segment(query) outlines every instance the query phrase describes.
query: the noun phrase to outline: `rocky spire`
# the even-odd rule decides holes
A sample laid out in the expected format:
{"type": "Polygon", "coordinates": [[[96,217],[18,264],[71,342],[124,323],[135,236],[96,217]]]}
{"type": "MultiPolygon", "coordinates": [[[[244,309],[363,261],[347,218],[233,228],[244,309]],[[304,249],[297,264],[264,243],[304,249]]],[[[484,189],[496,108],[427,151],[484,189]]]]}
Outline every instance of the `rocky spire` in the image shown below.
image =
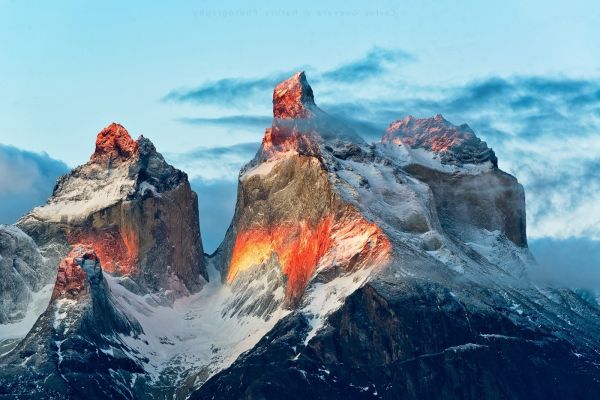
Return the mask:
{"type": "Polygon", "coordinates": [[[121,125],[113,122],[105,128],[97,135],[95,151],[92,156],[92,160],[113,159],[129,159],[138,152],[138,143],[134,140],[131,137],[125,128],[121,125]]]}
{"type": "Polygon", "coordinates": [[[273,110],[274,118],[282,119],[305,118],[310,117],[315,110],[311,110],[316,107],[312,89],[308,83],[304,71],[296,73],[291,77],[286,80],[279,83],[275,88],[273,94],[273,110]]]}

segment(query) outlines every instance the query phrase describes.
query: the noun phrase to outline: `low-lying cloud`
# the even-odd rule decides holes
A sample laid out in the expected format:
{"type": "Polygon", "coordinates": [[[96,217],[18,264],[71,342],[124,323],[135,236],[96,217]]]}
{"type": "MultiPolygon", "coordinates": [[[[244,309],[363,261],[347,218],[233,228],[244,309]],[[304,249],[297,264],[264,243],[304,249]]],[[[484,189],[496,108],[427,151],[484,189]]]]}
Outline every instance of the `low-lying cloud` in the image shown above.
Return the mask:
{"type": "Polygon", "coordinates": [[[35,153],[4,145],[0,145],[0,223],[9,224],[14,223],[21,216],[36,206],[44,204],[51,194],[58,177],[68,171],[67,165],[60,161],[51,158],[45,153],[35,153]]]}
{"type": "Polygon", "coordinates": [[[589,290],[598,290],[600,286],[600,241],[583,238],[555,239],[551,238],[542,238],[530,241],[530,247],[540,267],[530,271],[532,278],[543,283],[566,285],[573,288],[579,288],[589,290]]]}
{"type": "MultiPolygon", "coordinates": [[[[195,87],[175,89],[164,96],[163,102],[187,103],[201,105],[230,106],[241,107],[249,104],[258,97],[265,99],[270,98],[270,94],[276,84],[292,75],[295,71],[284,71],[253,78],[243,77],[229,77],[214,81],[205,82],[195,87]]],[[[381,77],[394,68],[406,62],[414,61],[415,57],[401,50],[375,47],[361,57],[325,71],[319,71],[307,66],[298,69],[311,69],[310,79],[314,82],[319,82],[324,85],[340,83],[353,83],[381,77]]],[[[225,118],[224,123],[229,122],[225,118]]]]}

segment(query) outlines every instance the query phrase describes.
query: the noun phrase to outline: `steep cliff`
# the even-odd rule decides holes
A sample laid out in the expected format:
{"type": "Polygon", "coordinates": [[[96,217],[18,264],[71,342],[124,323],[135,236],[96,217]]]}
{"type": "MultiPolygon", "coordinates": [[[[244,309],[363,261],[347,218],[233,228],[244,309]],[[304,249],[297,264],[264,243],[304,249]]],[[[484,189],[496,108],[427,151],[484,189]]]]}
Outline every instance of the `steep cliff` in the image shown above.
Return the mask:
{"type": "Polygon", "coordinates": [[[75,169],[58,180],[53,194],[46,205],[34,209],[19,221],[18,225],[36,241],[41,249],[57,244],[66,252],[71,244],[80,243],[92,247],[100,259],[104,269],[112,274],[129,278],[131,287],[137,287],[137,291],[187,293],[199,290],[207,278],[199,229],[197,195],[191,190],[186,174],[168,165],[149,140],[143,137],[134,141],[123,127],[113,123],[98,134],[95,151],[89,162],[75,169]]]}
{"type": "Polygon", "coordinates": [[[132,321],[116,307],[114,299],[105,281],[98,257],[91,248],[77,245],[59,265],[50,303],[23,341],[2,361],[3,366],[0,370],[0,395],[22,398],[55,398],[59,399],[86,398],[96,399],[107,398],[133,398],[131,383],[135,374],[144,372],[140,362],[130,355],[130,351],[121,339],[121,335],[132,336],[143,332],[138,324],[132,321]]]}
{"type": "MultiPolygon", "coordinates": [[[[355,133],[344,130],[315,105],[312,91],[303,72],[299,73],[276,86],[273,96],[274,121],[271,127],[267,129],[260,148],[254,160],[244,167],[240,175],[237,204],[233,222],[218,252],[224,279],[231,285],[237,280],[251,281],[257,277],[252,272],[263,268],[266,263],[279,270],[285,283],[285,305],[294,306],[298,304],[310,280],[317,275],[327,279],[366,267],[384,266],[391,259],[391,247],[388,239],[378,227],[360,214],[354,206],[343,200],[328,178],[328,168],[320,151],[327,137],[343,140],[349,135],[360,141],[355,133]]],[[[245,301],[256,301],[255,293],[245,301]]],[[[268,296],[262,301],[274,301],[268,296]]],[[[237,306],[245,300],[239,299],[237,306]]]]}

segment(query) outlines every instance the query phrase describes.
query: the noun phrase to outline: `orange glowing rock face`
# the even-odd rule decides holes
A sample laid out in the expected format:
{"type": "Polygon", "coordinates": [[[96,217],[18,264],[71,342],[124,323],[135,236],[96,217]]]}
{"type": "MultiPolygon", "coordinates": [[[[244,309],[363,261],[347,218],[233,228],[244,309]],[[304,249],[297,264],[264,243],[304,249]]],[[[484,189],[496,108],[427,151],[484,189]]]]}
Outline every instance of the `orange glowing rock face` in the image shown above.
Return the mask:
{"type": "Polygon", "coordinates": [[[467,126],[455,126],[451,124],[438,114],[433,118],[418,119],[411,116],[408,116],[402,120],[395,121],[388,127],[381,141],[387,143],[403,144],[412,147],[425,147],[437,153],[445,152],[476,136],[467,126]]]}
{"type": "Polygon", "coordinates": [[[137,272],[137,265],[139,250],[138,241],[136,236],[130,233],[122,231],[116,228],[106,228],[104,229],[90,229],[83,231],[72,231],[68,236],[69,242],[74,243],[81,244],[93,250],[97,256],[99,260],[103,270],[109,273],[121,276],[131,276],[137,272]]]}
{"type": "Polygon", "coordinates": [[[60,263],[57,273],[57,277],[51,298],[53,300],[60,297],[72,299],[76,299],[85,288],[86,274],[82,267],[78,264],[77,259],[87,259],[98,260],[97,256],[91,248],[79,246],[75,246],[71,252],[60,263]]]}
{"type": "Polygon", "coordinates": [[[278,84],[275,88],[273,94],[273,114],[276,119],[288,119],[307,118],[312,115],[311,108],[315,106],[313,91],[306,79],[304,72],[298,72],[288,79],[278,84]]]}
{"type": "Polygon", "coordinates": [[[134,140],[131,137],[125,128],[119,124],[113,123],[101,131],[97,136],[95,152],[92,156],[93,161],[107,158],[114,159],[128,159],[138,153],[138,143],[134,140]]]}
{"type": "Polygon", "coordinates": [[[331,265],[342,262],[350,270],[358,264],[381,263],[388,261],[391,256],[391,245],[378,226],[359,217],[352,226],[346,225],[336,226],[333,216],[324,217],[314,228],[306,221],[284,223],[266,228],[250,229],[238,232],[232,253],[227,280],[228,284],[233,282],[238,274],[255,266],[262,264],[275,254],[283,273],[287,278],[286,299],[293,301],[299,299],[319,264],[323,261],[331,265]],[[336,256],[338,243],[336,237],[339,230],[346,240],[361,236],[347,258],[336,256]]]}

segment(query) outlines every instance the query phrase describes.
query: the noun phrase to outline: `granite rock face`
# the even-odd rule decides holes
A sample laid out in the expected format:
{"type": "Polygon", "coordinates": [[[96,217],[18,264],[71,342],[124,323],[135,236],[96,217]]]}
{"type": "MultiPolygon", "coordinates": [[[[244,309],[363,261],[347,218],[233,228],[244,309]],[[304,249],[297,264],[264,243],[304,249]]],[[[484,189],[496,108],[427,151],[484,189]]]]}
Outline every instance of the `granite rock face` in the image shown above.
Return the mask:
{"type": "Polygon", "coordinates": [[[29,333],[8,356],[3,358],[0,370],[0,396],[11,396],[15,398],[50,398],[63,399],[86,398],[96,399],[107,398],[133,398],[131,383],[134,374],[144,372],[140,361],[130,356],[130,350],[121,340],[121,335],[132,336],[142,333],[141,327],[126,316],[116,307],[113,297],[104,278],[98,257],[90,247],[76,246],[60,264],[51,300],[46,311],[39,318],[29,333]]]}
{"type": "MultiPolygon", "coordinates": [[[[348,273],[360,268],[384,265],[391,257],[391,247],[388,239],[378,227],[362,216],[354,206],[344,201],[329,180],[327,166],[320,151],[325,138],[338,134],[330,125],[331,119],[315,105],[312,91],[303,73],[298,73],[276,86],[273,96],[274,121],[271,128],[267,129],[257,156],[241,171],[235,215],[224,241],[217,252],[219,266],[227,283],[234,284],[237,278],[249,275],[242,272],[257,268],[264,268],[267,263],[278,268],[285,277],[285,304],[291,308],[298,305],[309,282],[318,274],[332,276],[341,273],[348,273]]],[[[254,301],[271,301],[269,297],[261,300],[240,298],[237,302],[254,301]]]]}
{"type": "Polygon", "coordinates": [[[89,162],[75,169],[58,180],[53,194],[46,205],[34,209],[19,221],[18,226],[35,239],[41,249],[59,245],[63,250],[63,255],[72,245],[81,243],[94,248],[106,271],[118,276],[128,277],[142,291],[156,292],[168,290],[183,294],[199,290],[207,278],[199,229],[197,195],[191,190],[186,174],[167,164],[149,140],[141,137],[135,142],[123,127],[117,124],[112,124],[98,134],[96,149],[89,162]]]}
{"type": "MultiPolygon", "coordinates": [[[[598,343],[598,323],[588,319],[599,311],[587,306],[570,314],[580,325],[580,336],[575,338],[568,333],[569,329],[565,320],[556,333],[540,327],[525,327],[507,309],[501,311],[495,307],[510,306],[501,299],[507,292],[490,293],[489,289],[478,285],[467,288],[448,287],[419,280],[406,279],[401,282],[381,281],[366,285],[347,298],[343,306],[329,317],[328,326],[306,343],[306,332],[310,330],[310,321],[300,314],[292,314],[285,318],[249,352],[240,357],[231,367],[212,378],[193,395],[190,399],[224,399],[233,398],[256,399],[327,399],[336,398],[359,399],[466,399],[499,398],[524,399],[593,399],[600,389],[600,368],[592,360],[597,359],[592,343],[598,343]],[[491,304],[482,303],[483,298],[491,304]]],[[[570,302],[580,303],[572,293],[556,291],[555,295],[563,297],[563,307],[570,302]]],[[[553,310],[538,313],[528,308],[525,312],[528,316],[548,317],[553,310]]]]}

